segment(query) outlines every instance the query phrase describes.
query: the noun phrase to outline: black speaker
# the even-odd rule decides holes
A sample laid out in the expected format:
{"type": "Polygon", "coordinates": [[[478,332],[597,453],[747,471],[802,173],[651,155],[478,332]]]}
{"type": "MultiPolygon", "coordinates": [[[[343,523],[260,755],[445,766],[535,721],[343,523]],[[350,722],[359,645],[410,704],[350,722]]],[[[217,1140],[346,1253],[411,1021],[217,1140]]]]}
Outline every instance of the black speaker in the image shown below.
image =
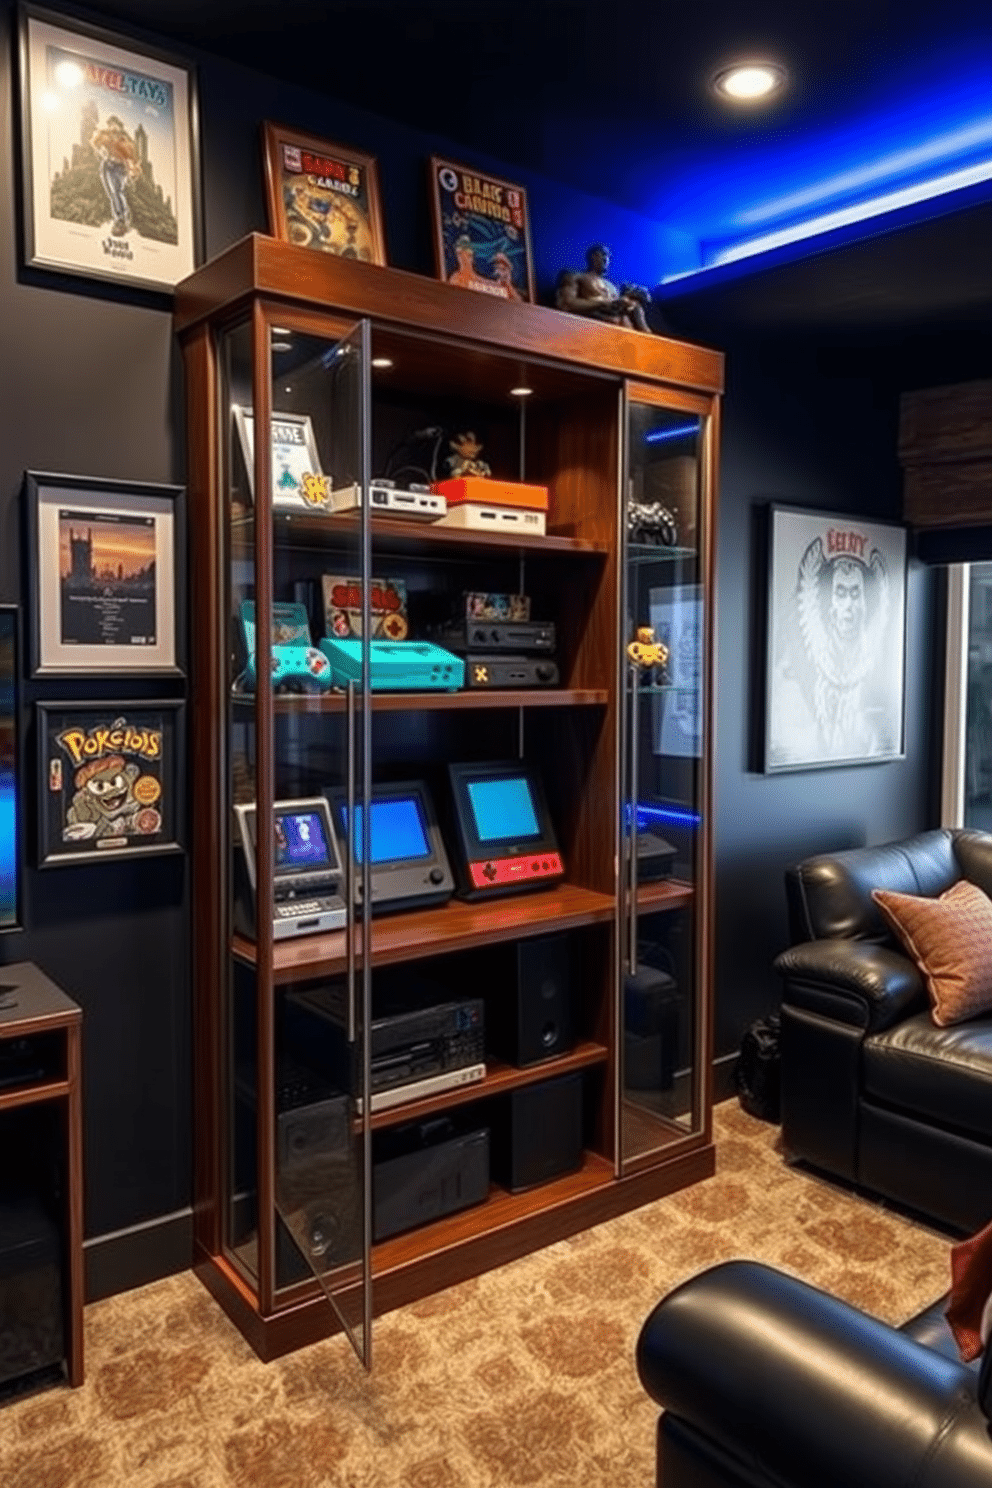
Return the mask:
{"type": "Polygon", "coordinates": [[[518,1066],[527,1066],[568,1052],[574,1045],[571,981],[570,937],[564,933],[523,939],[508,949],[510,964],[500,975],[501,983],[487,1008],[487,1042],[493,1053],[518,1066]]]}
{"type": "Polygon", "coordinates": [[[360,1258],[362,1246],[361,1183],[357,1147],[351,1132],[348,1097],[340,1096],[279,1112],[277,1119],[276,1201],[279,1215],[309,1265],[318,1273],[360,1258]]]}
{"type": "Polygon", "coordinates": [[[492,1169],[494,1179],[512,1192],[524,1190],[581,1169],[583,1156],[582,1125],[582,1077],[578,1072],[510,1092],[493,1130],[492,1169]]]}
{"type": "Polygon", "coordinates": [[[659,969],[642,964],[637,973],[624,978],[624,1085],[629,1090],[670,1090],[673,1086],[679,1031],[679,1002],[677,985],[672,977],[659,969]]]}

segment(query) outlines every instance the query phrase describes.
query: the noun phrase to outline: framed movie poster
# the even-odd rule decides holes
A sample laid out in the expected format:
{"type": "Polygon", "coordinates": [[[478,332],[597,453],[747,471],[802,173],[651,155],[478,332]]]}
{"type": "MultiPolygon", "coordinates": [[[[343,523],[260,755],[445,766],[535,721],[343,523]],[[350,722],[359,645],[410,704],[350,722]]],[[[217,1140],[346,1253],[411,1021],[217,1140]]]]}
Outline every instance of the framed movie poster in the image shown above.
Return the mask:
{"type": "Polygon", "coordinates": [[[769,512],[770,540],[768,601],[765,772],[894,760],[904,755],[904,694],[906,583],[906,533],[903,526],[774,505],[769,512]]]}
{"type": "Polygon", "coordinates": [[[437,276],[446,282],[505,299],[533,302],[534,297],[533,270],[527,198],[525,188],[433,156],[430,161],[432,209],[437,276]]]}
{"type": "MultiPolygon", "coordinates": [[[[272,505],[275,510],[316,510],[328,508],[330,499],[330,480],[322,474],[312,423],[309,415],[290,413],[273,413],[270,421],[272,449],[272,505]]],[[[234,404],[233,412],[250,495],[254,500],[254,424],[253,409],[234,404]]]]}
{"type": "Polygon", "coordinates": [[[105,674],[180,674],[183,640],[182,620],[184,599],[180,584],[185,547],[184,492],[182,487],[28,472],[25,481],[32,604],[29,665],[32,675],[105,674]]]}
{"type": "Polygon", "coordinates": [[[39,760],[38,867],[117,857],[143,856],[182,851],[183,781],[182,727],[184,706],[179,700],[102,703],[37,702],[36,706],[39,760]]]}
{"type": "Polygon", "coordinates": [[[24,255],[27,265],[124,282],[153,290],[169,291],[195,268],[201,257],[201,212],[197,113],[193,71],[177,57],[145,47],[83,22],[29,5],[21,10],[19,70],[21,116],[24,255]]]}
{"type": "Polygon", "coordinates": [[[370,155],[268,122],[263,125],[266,190],[270,234],[279,239],[343,257],[385,266],[386,260],[376,160],[370,155]]]}

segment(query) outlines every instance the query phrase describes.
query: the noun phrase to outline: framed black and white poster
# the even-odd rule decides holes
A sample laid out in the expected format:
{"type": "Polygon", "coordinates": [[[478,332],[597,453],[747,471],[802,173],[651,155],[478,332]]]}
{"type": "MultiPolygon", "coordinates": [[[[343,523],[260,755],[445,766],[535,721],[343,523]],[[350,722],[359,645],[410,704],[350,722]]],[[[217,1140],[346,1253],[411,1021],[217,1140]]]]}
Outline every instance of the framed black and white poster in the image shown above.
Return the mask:
{"type": "Polygon", "coordinates": [[[765,739],[765,772],[891,760],[903,757],[906,581],[906,533],[903,526],[774,505],[770,508],[765,739]]]}
{"type": "Polygon", "coordinates": [[[27,4],[20,11],[19,75],[21,115],[24,258],[27,265],[124,282],[144,288],[168,292],[194,269],[200,257],[201,217],[197,116],[193,71],[182,59],[67,16],[27,4]]]}
{"type": "Polygon", "coordinates": [[[180,581],[185,544],[183,487],[28,472],[25,480],[31,593],[30,668],[33,675],[99,674],[180,674],[182,597],[180,581]]]}
{"type": "Polygon", "coordinates": [[[183,813],[182,728],[184,705],[179,700],[147,701],[135,702],[86,703],[46,702],[36,704],[38,747],[38,862],[40,868],[124,856],[132,857],[180,851],[183,813]]]}

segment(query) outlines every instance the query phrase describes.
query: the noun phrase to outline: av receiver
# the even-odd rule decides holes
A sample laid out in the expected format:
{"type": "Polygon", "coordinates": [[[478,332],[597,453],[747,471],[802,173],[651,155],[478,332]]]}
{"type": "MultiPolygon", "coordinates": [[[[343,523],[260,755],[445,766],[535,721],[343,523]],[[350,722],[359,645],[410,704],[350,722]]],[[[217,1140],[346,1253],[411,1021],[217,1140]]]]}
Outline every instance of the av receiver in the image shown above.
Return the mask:
{"type": "Polygon", "coordinates": [[[558,685],[559,673],[557,665],[553,660],[541,657],[483,655],[470,653],[465,656],[465,680],[468,688],[507,688],[553,686],[558,685]]]}
{"type": "Polygon", "coordinates": [[[458,653],[505,651],[517,653],[553,653],[556,647],[556,628],[554,622],[477,620],[469,618],[451,622],[438,628],[435,633],[438,643],[458,653]]]}

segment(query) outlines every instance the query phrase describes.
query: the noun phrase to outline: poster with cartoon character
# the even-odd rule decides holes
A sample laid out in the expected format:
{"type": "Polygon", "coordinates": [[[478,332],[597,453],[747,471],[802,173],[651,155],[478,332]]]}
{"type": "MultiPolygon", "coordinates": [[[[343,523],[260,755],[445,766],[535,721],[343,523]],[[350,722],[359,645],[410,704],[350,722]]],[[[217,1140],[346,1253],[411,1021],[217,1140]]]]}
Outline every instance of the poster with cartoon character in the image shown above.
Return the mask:
{"type": "Polygon", "coordinates": [[[39,867],[117,856],[141,856],[181,850],[181,731],[183,704],[169,700],[151,703],[83,704],[37,703],[39,751],[39,867]]]}
{"type": "Polygon", "coordinates": [[[37,266],[119,280],[149,288],[170,290],[193,271],[200,257],[200,215],[195,96],[192,71],[179,60],[153,49],[138,49],[113,34],[67,17],[59,19],[26,5],[22,13],[23,184],[26,262],[37,266]]]}
{"type": "Polygon", "coordinates": [[[535,295],[527,196],[523,187],[434,156],[430,160],[431,198],[437,276],[445,282],[505,300],[533,302],[535,295]]]}

